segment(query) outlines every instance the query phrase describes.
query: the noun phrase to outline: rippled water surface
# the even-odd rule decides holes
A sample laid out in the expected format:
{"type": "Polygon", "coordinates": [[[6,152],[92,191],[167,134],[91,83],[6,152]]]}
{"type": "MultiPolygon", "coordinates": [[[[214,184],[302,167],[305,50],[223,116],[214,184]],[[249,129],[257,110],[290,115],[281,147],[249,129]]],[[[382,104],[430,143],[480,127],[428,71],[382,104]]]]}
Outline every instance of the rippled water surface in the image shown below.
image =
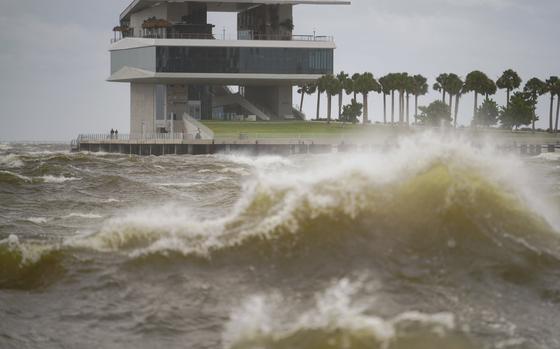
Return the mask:
{"type": "Polygon", "coordinates": [[[427,348],[559,348],[560,340],[560,153],[523,158],[469,145],[468,141],[427,134],[401,140],[395,149],[385,152],[284,157],[268,156],[255,158],[241,155],[140,157],[109,154],[68,153],[68,146],[52,145],[0,144],[0,348],[427,348]]]}

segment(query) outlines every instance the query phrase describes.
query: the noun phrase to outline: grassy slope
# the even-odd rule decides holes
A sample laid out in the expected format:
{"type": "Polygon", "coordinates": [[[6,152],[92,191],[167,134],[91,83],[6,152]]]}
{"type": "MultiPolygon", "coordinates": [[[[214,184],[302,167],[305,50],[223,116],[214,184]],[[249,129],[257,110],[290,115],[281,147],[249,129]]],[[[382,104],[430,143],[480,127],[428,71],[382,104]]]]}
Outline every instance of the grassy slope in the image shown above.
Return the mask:
{"type": "Polygon", "coordinates": [[[296,136],[324,136],[346,134],[353,134],[363,132],[364,128],[362,125],[358,125],[335,123],[328,124],[323,122],[304,122],[300,121],[288,122],[232,122],[204,121],[204,124],[214,131],[217,137],[237,137],[241,133],[245,133],[252,137],[258,136],[260,138],[272,138],[296,136]]]}

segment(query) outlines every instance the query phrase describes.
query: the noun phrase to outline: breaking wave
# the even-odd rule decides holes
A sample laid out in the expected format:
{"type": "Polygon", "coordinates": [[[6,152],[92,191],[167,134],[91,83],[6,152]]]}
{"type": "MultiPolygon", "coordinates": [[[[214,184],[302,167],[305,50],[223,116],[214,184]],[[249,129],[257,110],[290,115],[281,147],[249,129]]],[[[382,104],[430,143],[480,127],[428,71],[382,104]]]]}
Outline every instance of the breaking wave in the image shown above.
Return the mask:
{"type": "Polygon", "coordinates": [[[0,155],[0,166],[2,166],[8,168],[18,168],[23,166],[24,164],[22,160],[21,159],[20,160],[18,155],[14,154],[8,154],[4,155],[0,155]]]}
{"type": "Polygon", "coordinates": [[[322,293],[316,295],[315,302],[307,308],[298,304],[293,298],[288,299],[280,294],[253,296],[244,301],[242,305],[233,311],[227,324],[223,336],[223,348],[239,349],[266,348],[400,348],[475,348],[463,334],[456,330],[456,321],[452,313],[427,314],[416,311],[408,311],[389,318],[384,318],[372,314],[370,309],[376,305],[370,300],[366,302],[356,299],[363,285],[346,279],[342,279],[322,293]]]}
{"type": "Polygon", "coordinates": [[[0,183],[19,184],[25,183],[29,183],[33,181],[32,178],[15,173],[10,171],[0,170],[0,183]]]}
{"type": "Polygon", "coordinates": [[[22,243],[16,235],[11,235],[6,239],[0,241],[0,283],[0,289],[6,288],[13,289],[29,289],[48,285],[64,273],[64,269],[61,263],[64,255],[62,251],[55,246],[36,243],[22,243]]]}
{"type": "Polygon", "coordinates": [[[480,257],[511,259],[511,254],[524,253],[550,254],[555,261],[559,238],[555,231],[558,227],[557,206],[539,201],[529,173],[525,173],[519,160],[474,147],[462,140],[442,139],[428,135],[412,139],[402,139],[397,150],[389,153],[359,154],[322,158],[307,168],[294,171],[290,169],[269,171],[268,162],[263,170],[255,163],[255,175],[245,183],[241,199],[231,211],[213,219],[201,219],[187,209],[174,205],[133,212],[106,221],[98,231],[65,241],[67,245],[128,254],[133,257],[173,253],[211,258],[230,253],[247,256],[248,252],[284,258],[293,254],[344,250],[353,251],[349,258],[398,258],[386,252],[406,249],[419,254],[444,254],[451,259],[480,257]]]}

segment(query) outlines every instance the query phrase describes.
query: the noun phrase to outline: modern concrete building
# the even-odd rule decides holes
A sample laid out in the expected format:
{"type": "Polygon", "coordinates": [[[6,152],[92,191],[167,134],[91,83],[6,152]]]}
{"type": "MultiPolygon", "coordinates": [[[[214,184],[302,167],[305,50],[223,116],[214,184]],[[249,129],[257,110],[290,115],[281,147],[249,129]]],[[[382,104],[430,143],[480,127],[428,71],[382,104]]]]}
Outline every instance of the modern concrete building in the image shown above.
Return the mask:
{"type": "Polygon", "coordinates": [[[293,106],[293,86],[315,80],[325,74],[332,74],[335,44],[332,36],[294,35],[293,9],[296,4],[333,5],[350,4],[350,0],[190,0],[135,0],[120,14],[120,25],[114,28],[115,35],[111,47],[111,75],[108,81],[131,83],[131,134],[176,133],[189,133],[189,120],[280,120],[304,118],[293,106]],[[214,25],[208,22],[208,12],[232,12],[237,14],[237,40],[231,40],[214,33],[214,25]]]}

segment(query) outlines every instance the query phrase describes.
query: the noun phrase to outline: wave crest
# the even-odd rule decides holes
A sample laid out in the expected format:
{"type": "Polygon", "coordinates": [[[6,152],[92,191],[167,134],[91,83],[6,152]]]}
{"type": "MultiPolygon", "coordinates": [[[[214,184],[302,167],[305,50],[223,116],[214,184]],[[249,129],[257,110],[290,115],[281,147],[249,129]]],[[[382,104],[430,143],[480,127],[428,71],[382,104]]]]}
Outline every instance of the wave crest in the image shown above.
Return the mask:
{"type": "Polygon", "coordinates": [[[351,282],[347,279],[342,279],[317,296],[314,302],[308,309],[294,306],[296,302],[292,299],[288,300],[280,294],[253,296],[244,301],[241,306],[233,311],[227,324],[223,336],[224,348],[366,348],[424,348],[437,347],[474,348],[465,336],[456,331],[455,317],[449,313],[427,314],[416,311],[405,312],[389,318],[382,317],[371,314],[372,302],[359,302],[355,299],[363,285],[357,282],[351,282]]]}
{"type": "Polygon", "coordinates": [[[30,289],[48,285],[57,278],[64,274],[64,269],[62,265],[63,252],[54,246],[30,243],[21,243],[16,235],[11,235],[6,239],[0,241],[0,266],[0,289],[30,289]]]}
{"type": "Polygon", "coordinates": [[[71,245],[107,251],[122,251],[134,257],[169,252],[208,257],[240,249],[246,254],[264,250],[280,256],[296,248],[335,249],[350,244],[360,253],[377,253],[381,250],[409,248],[420,253],[424,250],[455,250],[487,257],[498,244],[514,250],[532,248],[542,252],[552,243],[559,244],[552,227],[553,215],[547,213],[543,204],[524,188],[520,188],[519,183],[525,181],[518,161],[476,148],[464,143],[431,141],[429,137],[414,141],[404,140],[397,151],[385,154],[349,155],[322,158],[307,168],[267,171],[268,163],[260,170],[257,164],[255,176],[245,184],[241,199],[231,211],[215,219],[203,220],[185,209],[175,206],[138,211],[107,221],[99,231],[67,241],[71,245]]]}

